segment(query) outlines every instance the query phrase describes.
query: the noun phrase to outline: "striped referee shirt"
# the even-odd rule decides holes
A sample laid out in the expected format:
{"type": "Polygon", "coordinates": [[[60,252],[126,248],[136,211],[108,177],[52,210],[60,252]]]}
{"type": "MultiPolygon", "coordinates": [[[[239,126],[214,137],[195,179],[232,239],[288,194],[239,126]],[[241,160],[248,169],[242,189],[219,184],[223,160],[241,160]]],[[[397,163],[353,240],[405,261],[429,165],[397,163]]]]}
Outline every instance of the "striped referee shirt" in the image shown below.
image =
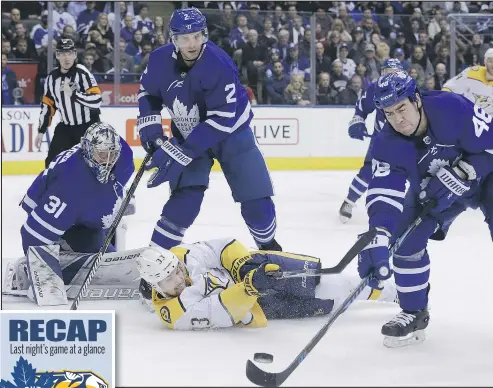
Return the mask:
{"type": "Polygon", "coordinates": [[[63,123],[69,126],[82,125],[94,120],[99,117],[100,111],[100,106],[102,101],[101,92],[94,77],[84,65],[76,64],[65,74],[61,73],[60,68],[56,68],[50,73],[46,79],[44,87],[44,93],[41,103],[41,111],[38,132],[45,133],[50,125],[55,112],[59,111],[63,123]],[[64,83],[74,84],[77,86],[70,97],[64,90],[64,83]]]}

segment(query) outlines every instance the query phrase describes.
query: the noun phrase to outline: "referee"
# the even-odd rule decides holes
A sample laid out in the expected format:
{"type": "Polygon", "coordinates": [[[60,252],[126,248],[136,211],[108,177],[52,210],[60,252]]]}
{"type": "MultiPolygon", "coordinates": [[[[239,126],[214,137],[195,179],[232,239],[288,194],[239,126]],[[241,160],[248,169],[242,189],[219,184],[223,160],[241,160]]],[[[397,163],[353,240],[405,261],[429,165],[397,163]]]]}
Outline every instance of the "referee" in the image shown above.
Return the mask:
{"type": "Polygon", "coordinates": [[[56,49],[56,57],[59,62],[59,67],[55,68],[47,77],[44,87],[44,93],[41,103],[41,112],[39,122],[38,134],[35,140],[35,145],[39,150],[44,135],[50,125],[55,112],[59,111],[61,120],[55,128],[44,167],[47,168],[56,155],[80,143],[80,139],[91,124],[100,121],[101,92],[93,75],[82,65],[76,63],[77,53],[73,40],[63,38],[58,41],[56,49]]]}

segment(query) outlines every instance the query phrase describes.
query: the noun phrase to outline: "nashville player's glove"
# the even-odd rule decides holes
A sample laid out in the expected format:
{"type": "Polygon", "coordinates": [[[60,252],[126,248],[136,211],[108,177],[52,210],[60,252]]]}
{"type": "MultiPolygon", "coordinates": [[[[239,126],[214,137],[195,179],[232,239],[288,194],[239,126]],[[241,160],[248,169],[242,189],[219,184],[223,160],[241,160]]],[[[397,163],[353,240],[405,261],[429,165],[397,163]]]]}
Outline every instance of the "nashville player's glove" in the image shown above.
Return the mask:
{"type": "Polygon", "coordinates": [[[267,290],[275,289],[276,283],[279,281],[273,277],[268,275],[269,272],[274,272],[279,271],[280,267],[276,264],[270,264],[264,261],[258,268],[254,269],[247,273],[243,280],[246,293],[251,296],[261,296],[265,295],[267,290]]]}

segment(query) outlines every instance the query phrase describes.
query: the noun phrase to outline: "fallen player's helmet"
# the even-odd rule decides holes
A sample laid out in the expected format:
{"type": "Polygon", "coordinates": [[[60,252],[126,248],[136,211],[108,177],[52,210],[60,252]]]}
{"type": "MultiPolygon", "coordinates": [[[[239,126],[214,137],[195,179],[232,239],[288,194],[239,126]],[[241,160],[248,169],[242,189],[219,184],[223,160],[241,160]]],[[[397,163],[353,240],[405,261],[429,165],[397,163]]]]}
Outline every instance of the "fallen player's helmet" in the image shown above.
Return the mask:
{"type": "Polygon", "coordinates": [[[180,261],[171,251],[157,246],[151,246],[145,248],[141,254],[136,259],[136,263],[140,274],[144,280],[148,282],[160,293],[164,296],[179,296],[186,286],[186,277],[180,261]]]}
{"type": "Polygon", "coordinates": [[[397,71],[380,77],[377,81],[374,98],[375,106],[379,109],[383,109],[391,106],[407,98],[414,103],[416,100],[416,93],[419,93],[416,82],[405,71],[397,71]]]}
{"type": "Polygon", "coordinates": [[[120,142],[120,137],[111,125],[102,122],[98,122],[91,125],[86,131],[84,135],[81,139],[81,150],[84,160],[95,174],[99,182],[104,183],[108,182],[110,174],[120,155],[122,146],[120,142]]]}
{"type": "Polygon", "coordinates": [[[202,32],[206,41],[208,37],[208,30],[205,16],[196,8],[187,8],[183,9],[178,9],[174,11],[169,22],[169,33],[172,40],[176,47],[176,37],[179,35],[188,34],[198,32],[202,32]]]}

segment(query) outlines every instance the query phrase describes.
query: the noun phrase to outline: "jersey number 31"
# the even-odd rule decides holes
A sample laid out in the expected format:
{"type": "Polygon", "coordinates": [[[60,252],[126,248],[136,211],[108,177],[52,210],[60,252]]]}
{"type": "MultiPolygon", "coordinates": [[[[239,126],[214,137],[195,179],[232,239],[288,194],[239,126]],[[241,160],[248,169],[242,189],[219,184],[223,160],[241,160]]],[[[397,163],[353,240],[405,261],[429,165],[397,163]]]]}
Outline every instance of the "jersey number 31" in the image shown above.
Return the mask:
{"type": "Polygon", "coordinates": [[[474,110],[475,116],[473,116],[472,120],[474,124],[475,129],[475,133],[477,137],[480,137],[483,132],[484,131],[488,131],[489,129],[489,125],[492,121],[493,117],[491,116],[482,109],[476,105],[474,105],[474,110]]]}

